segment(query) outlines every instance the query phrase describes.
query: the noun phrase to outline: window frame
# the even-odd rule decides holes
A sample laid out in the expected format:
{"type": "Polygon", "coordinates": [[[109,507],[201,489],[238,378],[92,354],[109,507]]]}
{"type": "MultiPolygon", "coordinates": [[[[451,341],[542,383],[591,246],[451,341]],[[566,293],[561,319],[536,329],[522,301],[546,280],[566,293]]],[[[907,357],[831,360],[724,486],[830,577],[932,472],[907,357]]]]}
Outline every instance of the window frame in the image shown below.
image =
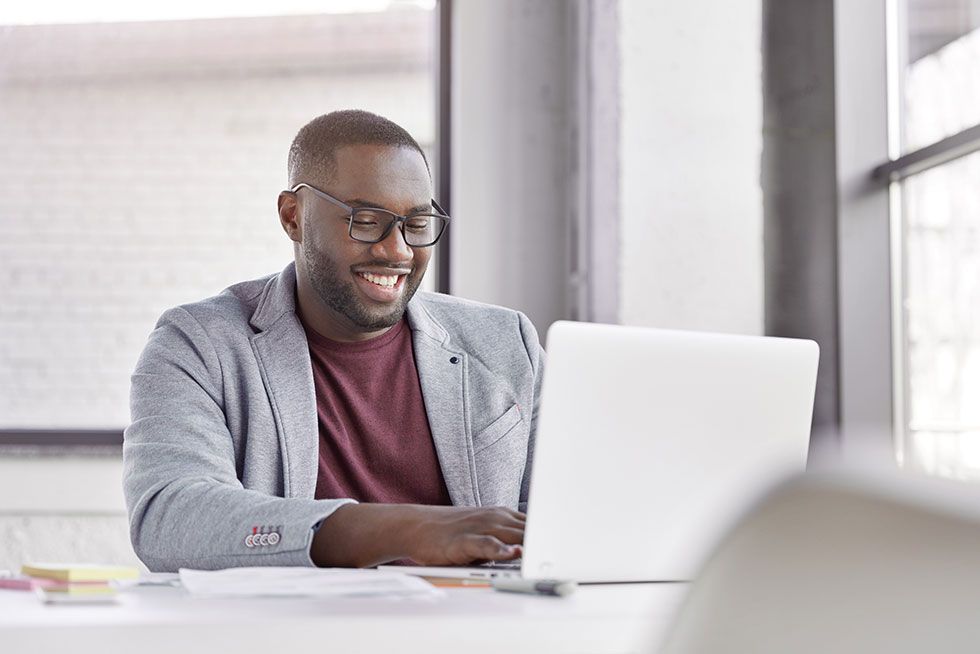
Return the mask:
{"type": "Polygon", "coordinates": [[[900,41],[906,20],[900,0],[880,0],[863,3],[835,0],[835,33],[837,140],[840,309],[840,365],[841,441],[845,456],[888,448],[899,464],[905,463],[908,438],[908,409],[907,356],[904,331],[905,244],[900,182],[907,177],[938,167],[980,150],[980,124],[902,155],[900,139],[901,74],[906,60],[900,41]]]}
{"type": "Polygon", "coordinates": [[[85,454],[118,453],[121,449],[123,441],[123,430],[104,429],[0,429],[0,454],[25,454],[29,455],[42,454],[85,454]]]}
{"type": "Polygon", "coordinates": [[[873,451],[875,457],[897,451],[897,420],[893,386],[896,376],[892,308],[892,247],[891,200],[888,188],[872,177],[872,170],[890,160],[889,139],[887,0],[857,3],[835,0],[835,87],[838,206],[838,230],[840,425],[842,454],[847,459],[873,451]]]}

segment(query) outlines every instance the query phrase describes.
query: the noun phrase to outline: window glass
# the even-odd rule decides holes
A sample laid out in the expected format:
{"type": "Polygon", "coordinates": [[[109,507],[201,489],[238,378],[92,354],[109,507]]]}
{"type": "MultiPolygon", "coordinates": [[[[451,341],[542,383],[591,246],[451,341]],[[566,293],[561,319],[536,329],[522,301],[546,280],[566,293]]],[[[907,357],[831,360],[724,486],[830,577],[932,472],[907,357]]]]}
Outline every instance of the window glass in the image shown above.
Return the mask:
{"type": "MultiPolygon", "coordinates": [[[[896,281],[901,293],[903,379],[900,385],[906,421],[903,429],[908,464],[937,474],[963,478],[980,478],[980,351],[980,184],[980,152],[910,176],[900,183],[901,246],[902,279],[896,281]]],[[[905,63],[903,67],[901,118],[903,151],[923,148],[980,123],[980,0],[905,0],[900,25],[904,26],[905,63]]]]}
{"type": "Polygon", "coordinates": [[[935,472],[953,476],[980,476],[980,307],[980,184],[980,152],[908,178],[903,185],[905,232],[906,386],[911,455],[918,463],[935,472]]]}
{"type": "Polygon", "coordinates": [[[906,0],[903,6],[904,44],[902,123],[902,145],[905,152],[918,149],[980,123],[980,0],[906,0]]]}
{"type": "MultiPolygon", "coordinates": [[[[246,1],[241,9],[254,15],[233,17],[191,11],[210,3],[168,3],[191,13],[160,16],[102,13],[77,16],[0,16],[0,229],[0,429],[49,428],[80,429],[120,428],[127,425],[129,376],[155,322],[165,308],[213,295],[230,284],[280,271],[292,258],[292,247],[278,223],[276,197],[286,184],[286,154],[295,132],[310,118],[339,108],[362,108],[385,115],[407,128],[430,154],[434,149],[434,2],[338,2],[341,14],[267,15],[246,1]]],[[[117,3],[119,10],[133,12],[157,3],[117,3]]],[[[34,3],[6,3],[26,12],[34,3]]],[[[322,13],[333,5],[322,1],[315,4],[322,13]]],[[[90,3],[72,4],[77,12],[90,3]]]]}

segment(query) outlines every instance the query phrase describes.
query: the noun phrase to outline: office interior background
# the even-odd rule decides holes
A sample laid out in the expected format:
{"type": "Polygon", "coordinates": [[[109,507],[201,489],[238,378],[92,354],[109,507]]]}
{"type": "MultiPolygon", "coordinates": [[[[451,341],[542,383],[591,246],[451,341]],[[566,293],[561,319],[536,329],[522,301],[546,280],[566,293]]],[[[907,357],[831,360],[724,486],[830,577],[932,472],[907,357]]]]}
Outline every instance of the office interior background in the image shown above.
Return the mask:
{"type": "Polygon", "coordinates": [[[980,0],[760,0],[675,2],[628,0],[395,0],[292,2],[35,3],[0,8],[0,294],[0,568],[17,568],[25,559],[133,562],[122,497],[119,440],[128,419],[128,378],[148,334],[163,309],[217,293],[231,283],[279,271],[293,256],[274,211],[290,142],[297,129],[314,116],[339,108],[365,108],[403,124],[433,160],[437,196],[455,218],[425,281],[428,288],[518,308],[529,315],[542,335],[556,319],[812,338],[822,346],[810,466],[858,465],[902,468],[969,481],[980,478],[980,189],[980,63],[980,0]]]}

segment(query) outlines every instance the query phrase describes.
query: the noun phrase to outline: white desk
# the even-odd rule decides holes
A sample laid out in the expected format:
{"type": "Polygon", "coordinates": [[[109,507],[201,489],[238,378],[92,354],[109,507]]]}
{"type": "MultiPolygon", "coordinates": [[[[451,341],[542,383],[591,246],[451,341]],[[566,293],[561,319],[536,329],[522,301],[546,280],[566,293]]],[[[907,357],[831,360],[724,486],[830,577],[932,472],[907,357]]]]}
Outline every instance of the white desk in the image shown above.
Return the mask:
{"type": "Polygon", "coordinates": [[[32,593],[0,589],[0,649],[6,654],[45,652],[119,654],[193,654],[199,652],[226,654],[305,654],[311,652],[495,652],[652,652],[653,642],[662,637],[687,587],[683,584],[636,584],[580,587],[571,597],[557,598],[502,593],[485,588],[445,588],[446,596],[436,600],[336,599],[205,599],[188,596],[181,588],[143,587],[124,592],[119,606],[44,605],[32,593]]]}

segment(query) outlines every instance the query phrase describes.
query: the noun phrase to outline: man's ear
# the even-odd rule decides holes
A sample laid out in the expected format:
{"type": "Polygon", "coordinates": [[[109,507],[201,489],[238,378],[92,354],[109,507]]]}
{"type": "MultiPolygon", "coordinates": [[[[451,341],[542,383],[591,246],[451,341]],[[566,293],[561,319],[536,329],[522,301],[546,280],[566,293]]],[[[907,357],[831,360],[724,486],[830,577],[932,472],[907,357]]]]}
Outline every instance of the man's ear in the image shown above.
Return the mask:
{"type": "Polygon", "coordinates": [[[289,238],[296,243],[302,243],[302,227],[296,194],[283,191],[278,195],[278,211],[281,225],[289,238]]]}

